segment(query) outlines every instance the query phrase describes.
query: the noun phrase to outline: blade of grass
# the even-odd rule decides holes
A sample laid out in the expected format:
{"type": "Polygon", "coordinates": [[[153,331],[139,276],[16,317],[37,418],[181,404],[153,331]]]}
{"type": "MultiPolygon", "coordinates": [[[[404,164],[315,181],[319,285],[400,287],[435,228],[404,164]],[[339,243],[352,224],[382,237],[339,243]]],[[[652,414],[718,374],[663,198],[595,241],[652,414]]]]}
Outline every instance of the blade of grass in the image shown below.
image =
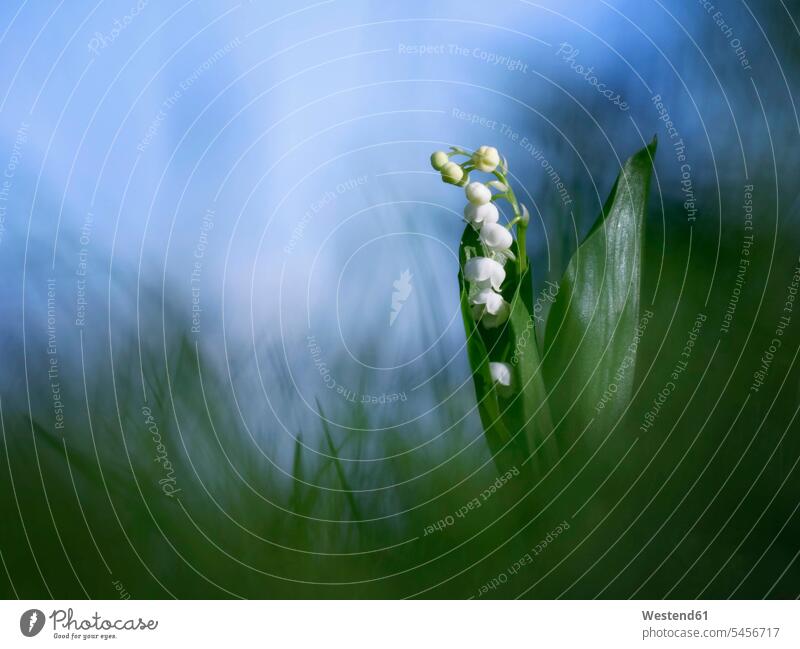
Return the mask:
{"type": "Polygon", "coordinates": [[[315,399],[318,410],[320,414],[323,431],[325,437],[328,445],[330,455],[341,486],[347,499],[349,505],[352,510],[355,520],[359,521],[363,520],[360,510],[356,501],[352,490],[350,487],[340,460],[339,461],[338,452],[333,442],[325,417],[324,412],[317,398],[315,399]]]}

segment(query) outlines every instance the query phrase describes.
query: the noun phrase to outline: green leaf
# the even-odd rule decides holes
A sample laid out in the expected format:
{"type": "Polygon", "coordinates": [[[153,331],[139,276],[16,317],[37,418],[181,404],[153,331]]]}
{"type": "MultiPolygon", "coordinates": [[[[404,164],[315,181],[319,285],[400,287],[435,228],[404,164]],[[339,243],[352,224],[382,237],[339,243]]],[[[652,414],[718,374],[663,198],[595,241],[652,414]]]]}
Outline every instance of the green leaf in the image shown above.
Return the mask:
{"type": "Polygon", "coordinates": [[[612,425],[626,408],[632,395],[636,350],[630,351],[639,318],[644,236],[644,221],[656,142],[655,137],[652,143],[635,154],[624,165],[596,222],[570,261],[560,284],[558,295],[551,309],[546,326],[544,368],[551,399],[571,431],[580,430],[593,419],[612,425]]]}
{"type": "Polygon", "coordinates": [[[543,368],[538,348],[533,307],[531,275],[528,269],[518,282],[514,295],[510,298],[511,312],[508,323],[508,342],[504,358],[512,367],[512,384],[515,388],[512,396],[507,399],[500,398],[501,408],[508,408],[505,419],[512,434],[524,429],[527,450],[538,455],[543,453],[543,445],[552,431],[552,424],[543,375],[543,368]]]}

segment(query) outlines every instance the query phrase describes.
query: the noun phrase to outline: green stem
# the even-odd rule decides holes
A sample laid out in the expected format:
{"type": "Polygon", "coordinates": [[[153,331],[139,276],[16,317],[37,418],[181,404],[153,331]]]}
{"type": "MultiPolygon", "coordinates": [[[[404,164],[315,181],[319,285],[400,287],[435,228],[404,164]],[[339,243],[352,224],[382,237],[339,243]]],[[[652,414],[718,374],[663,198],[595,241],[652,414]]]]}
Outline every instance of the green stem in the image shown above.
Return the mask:
{"type": "Polygon", "coordinates": [[[514,212],[514,217],[510,223],[509,228],[516,224],[517,230],[518,257],[517,259],[520,277],[524,273],[527,267],[526,238],[526,233],[527,225],[522,223],[522,215],[520,207],[515,195],[513,189],[502,172],[496,170],[492,173],[499,181],[505,184],[507,188],[506,197],[511,205],[514,212]]]}
{"type": "Polygon", "coordinates": [[[519,269],[520,276],[523,275],[527,267],[526,238],[526,226],[520,221],[517,225],[517,239],[518,247],[519,269]]]}
{"type": "Polygon", "coordinates": [[[470,157],[474,154],[468,150],[461,148],[462,147],[451,146],[450,148],[452,152],[451,156],[452,155],[464,155],[470,157]]]}

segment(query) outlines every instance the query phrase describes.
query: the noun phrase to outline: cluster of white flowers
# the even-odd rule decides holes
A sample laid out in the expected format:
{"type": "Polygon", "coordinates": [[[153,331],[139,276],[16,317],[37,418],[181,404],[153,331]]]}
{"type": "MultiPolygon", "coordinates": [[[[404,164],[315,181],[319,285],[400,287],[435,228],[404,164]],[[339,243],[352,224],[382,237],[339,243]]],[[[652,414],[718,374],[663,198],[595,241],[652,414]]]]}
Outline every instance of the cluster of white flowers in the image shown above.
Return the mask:
{"type": "MultiPolygon", "coordinates": [[[[431,161],[433,168],[440,172],[444,182],[464,187],[467,201],[464,211],[464,218],[478,233],[484,255],[468,258],[463,269],[463,276],[469,284],[469,300],[474,319],[487,329],[499,327],[508,320],[511,309],[510,304],[502,297],[501,290],[506,274],[504,267],[508,260],[512,260],[519,264],[520,277],[525,268],[524,232],[529,220],[528,212],[524,205],[518,203],[506,178],[507,164],[495,147],[485,145],[472,152],[452,146],[450,152],[438,151],[432,154],[431,161]],[[498,199],[507,199],[513,210],[515,218],[506,225],[500,224],[500,212],[496,204],[498,199]],[[487,182],[470,181],[470,174],[473,170],[494,175],[494,179],[487,182]],[[517,224],[519,260],[511,250],[514,239],[510,229],[517,224]],[[460,164],[450,159],[456,156],[466,156],[467,160],[460,164]]],[[[510,367],[506,363],[490,362],[490,372],[498,388],[508,388],[511,380],[510,367]]]]}
{"type": "Polygon", "coordinates": [[[502,264],[495,260],[487,257],[473,257],[467,261],[463,270],[464,276],[470,286],[469,291],[469,299],[474,319],[488,329],[492,329],[501,325],[507,320],[510,314],[510,305],[502,296],[500,292],[506,273],[502,264]]]}

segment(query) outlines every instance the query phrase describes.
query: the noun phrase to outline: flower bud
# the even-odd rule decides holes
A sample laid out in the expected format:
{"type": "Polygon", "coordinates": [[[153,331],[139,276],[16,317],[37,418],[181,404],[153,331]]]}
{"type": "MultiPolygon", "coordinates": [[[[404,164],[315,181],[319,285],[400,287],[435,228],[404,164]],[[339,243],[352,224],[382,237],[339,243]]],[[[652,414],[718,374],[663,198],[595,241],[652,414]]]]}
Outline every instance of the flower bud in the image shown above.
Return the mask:
{"type": "Polygon", "coordinates": [[[499,211],[495,204],[489,203],[478,205],[469,202],[464,209],[464,216],[467,222],[471,224],[478,231],[482,225],[486,223],[497,223],[499,219],[499,211]]]}
{"type": "Polygon", "coordinates": [[[464,172],[461,166],[451,161],[445,164],[441,169],[441,173],[443,181],[452,184],[458,184],[464,176],[464,172]]]}
{"type": "Polygon", "coordinates": [[[496,290],[499,290],[502,283],[505,279],[506,273],[502,265],[498,261],[483,257],[473,257],[465,263],[463,271],[465,279],[480,289],[491,287],[496,290]]]}
{"type": "Polygon", "coordinates": [[[437,151],[432,154],[430,159],[432,167],[439,172],[449,161],[449,157],[447,153],[443,151],[437,151]]]}
{"type": "Polygon", "coordinates": [[[487,183],[488,186],[494,189],[499,192],[503,193],[508,190],[508,186],[504,183],[498,180],[492,180],[487,183]]]}
{"type": "Polygon", "coordinates": [[[523,204],[521,204],[521,216],[520,221],[523,226],[528,226],[530,217],[527,207],[523,204]]]}
{"type": "Polygon", "coordinates": [[[485,223],[481,228],[479,236],[483,244],[493,252],[499,252],[509,250],[513,242],[513,238],[510,232],[503,226],[496,223],[485,223]]]}
{"type": "Polygon", "coordinates": [[[466,196],[469,202],[478,205],[482,205],[490,202],[492,197],[491,191],[485,184],[478,182],[470,182],[465,188],[466,196]]]}
{"type": "Polygon", "coordinates": [[[473,154],[472,161],[475,166],[475,168],[482,172],[491,173],[495,170],[500,162],[500,157],[496,148],[487,145],[483,145],[473,154]]]}
{"type": "Polygon", "coordinates": [[[509,364],[501,362],[489,362],[489,369],[491,377],[496,386],[503,388],[510,388],[512,380],[511,367],[509,364]]]}

